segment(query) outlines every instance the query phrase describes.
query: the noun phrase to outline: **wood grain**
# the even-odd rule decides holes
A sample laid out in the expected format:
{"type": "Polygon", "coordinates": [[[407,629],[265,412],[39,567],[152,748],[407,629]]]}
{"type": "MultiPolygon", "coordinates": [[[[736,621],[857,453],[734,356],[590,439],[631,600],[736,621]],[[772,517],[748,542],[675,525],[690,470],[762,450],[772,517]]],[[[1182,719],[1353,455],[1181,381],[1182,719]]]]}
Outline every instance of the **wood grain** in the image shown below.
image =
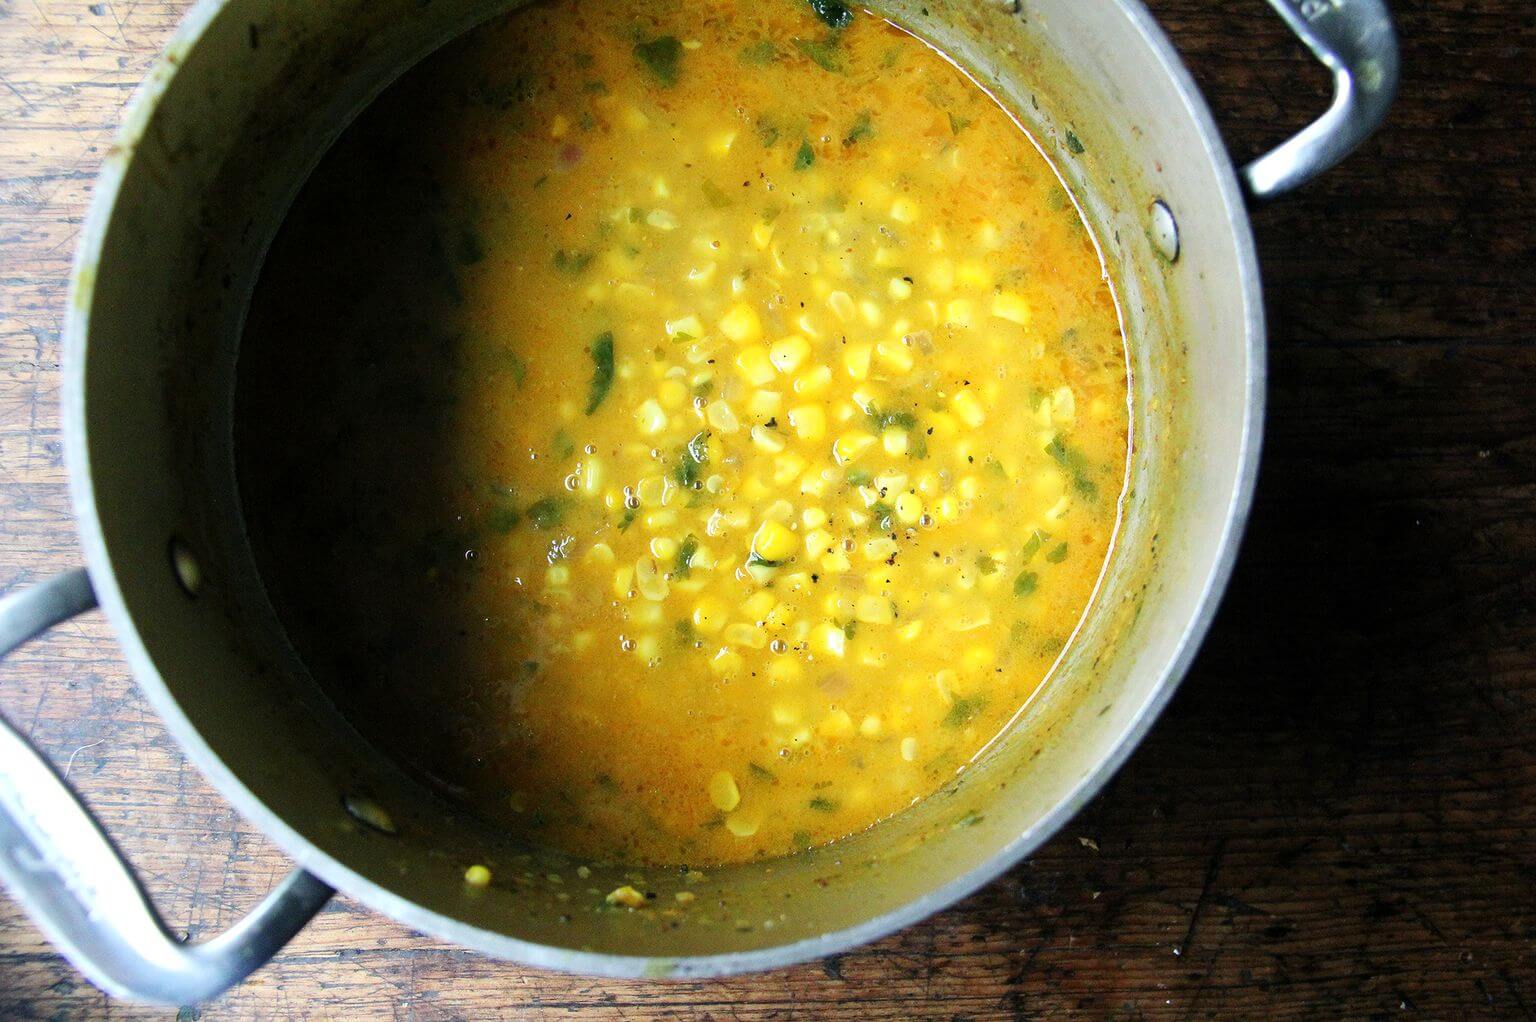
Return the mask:
{"type": "MultiPolygon", "coordinates": [[[[249,983],[199,1011],[203,1018],[926,1018],[1533,1017],[1536,998],[1536,380],[1536,23],[1523,0],[1403,0],[1395,5],[1405,43],[1406,83],[1388,128],[1336,173],[1256,217],[1272,327],[1271,415],[1258,504],[1230,597],[1190,679],[1151,737],[1107,791],[1029,863],[951,911],[869,948],[765,977],[672,985],[596,981],[525,971],[425,938],[341,898],[249,983]]],[[[59,333],[69,261],[94,174],[125,101],[187,4],[160,0],[0,0],[0,590],[26,584],[79,562],[59,450],[59,333]]],[[[215,931],[256,901],[288,864],[190,769],[131,683],[106,627],[92,615],[6,663],[0,705],[68,770],[139,865],[170,920],[192,935],[215,931]]],[[[1254,153],[1316,110],[1326,84],[1261,4],[1160,0],[1152,4],[1207,89],[1235,152],[1254,153]]],[[[56,956],[11,902],[0,896],[0,1018],[169,1018],[177,1013],[109,1002],[56,956]]]]}

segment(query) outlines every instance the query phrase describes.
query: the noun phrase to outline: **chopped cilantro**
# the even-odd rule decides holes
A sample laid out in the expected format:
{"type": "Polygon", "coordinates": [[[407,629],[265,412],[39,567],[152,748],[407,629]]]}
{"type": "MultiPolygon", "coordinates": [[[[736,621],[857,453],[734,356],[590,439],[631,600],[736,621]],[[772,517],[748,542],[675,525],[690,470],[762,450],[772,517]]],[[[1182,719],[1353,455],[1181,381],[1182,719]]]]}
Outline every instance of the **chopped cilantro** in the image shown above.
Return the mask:
{"type": "Polygon", "coordinates": [[[1035,572],[1026,570],[1021,572],[1014,580],[1013,590],[1016,596],[1021,597],[1028,596],[1036,590],[1038,583],[1038,576],[1035,572]]]}
{"type": "Polygon", "coordinates": [[[682,48],[678,38],[671,36],[664,36],[651,41],[639,43],[634,47],[634,54],[652,73],[662,85],[669,87],[676,84],[682,48]]]}
{"type": "Polygon", "coordinates": [[[612,331],[605,331],[594,340],[590,352],[594,365],[594,369],[590,385],[586,414],[593,414],[611,389],[614,377],[614,343],[612,331]]]}

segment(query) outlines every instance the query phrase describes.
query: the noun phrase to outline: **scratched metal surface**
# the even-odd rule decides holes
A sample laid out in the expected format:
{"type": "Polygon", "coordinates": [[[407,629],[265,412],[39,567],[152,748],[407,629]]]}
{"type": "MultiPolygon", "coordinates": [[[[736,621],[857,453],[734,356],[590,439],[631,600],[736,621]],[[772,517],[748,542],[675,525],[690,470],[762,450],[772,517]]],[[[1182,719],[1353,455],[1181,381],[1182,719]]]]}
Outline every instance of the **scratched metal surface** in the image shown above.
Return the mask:
{"type": "MultiPolygon", "coordinates": [[[[1522,0],[1418,0],[1396,4],[1406,44],[1405,90],[1389,127],[1365,152],[1304,194],[1258,215],[1275,350],[1270,437],[1256,513],[1231,595],[1192,678],[1151,738],[1107,792],[1029,864],[939,918],[839,959],[755,978],[671,985],[590,981],[515,969],[418,935],[340,898],[269,968],[200,1013],[206,1018],[857,1018],[1469,1016],[1531,1017],[1536,1003],[1536,517],[1536,88],[1536,25],[1522,0]]],[[[160,0],[0,0],[0,590],[25,584],[77,563],[58,436],[59,334],[70,254],[97,167],[124,103],[187,4],[160,0]]],[[[189,768],[133,687],[100,620],[92,615],[22,652],[0,671],[0,706],[61,763],[133,855],[172,923],[192,935],[214,932],[256,900],[288,865],[189,768]]],[[[1234,148],[1248,153],[1306,119],[1323,83],[1261,5],[1158,0],[1153,4],[1212,96],[1234,148]]],[[[177,1013],[109,1003],[54,955],[11,902],[0,896],[0,1018],[169,1018],[177,1013]]]]}

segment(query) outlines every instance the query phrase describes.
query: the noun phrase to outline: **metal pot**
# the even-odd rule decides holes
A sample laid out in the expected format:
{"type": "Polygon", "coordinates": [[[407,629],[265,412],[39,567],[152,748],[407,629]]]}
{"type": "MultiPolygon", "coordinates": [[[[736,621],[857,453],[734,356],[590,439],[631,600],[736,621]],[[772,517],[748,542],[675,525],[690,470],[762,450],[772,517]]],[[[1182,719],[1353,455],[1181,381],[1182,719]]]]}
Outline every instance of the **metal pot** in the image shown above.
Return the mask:
{"type": "Polygon", "coordinates": [[[148,698],[195,765],[298,863],[281,888],[228,933],[197,946],[176,942],[155,914],[128,865],[63,780],[12,727],[0,727],[0,875],[50,937],[95,983],[112,993],[177,1005],[211,997],[262,964],[338,890],[411,926],[486,953],[533,965],[611,976],[701,977],[783,966],[871,940],[941,909],[1000,875],[1057,831],[1124,761],[1169,698],[1204,635],[1232,565],[1258,467],[1266,349],[1258,270],[1244,199],[1270,199],[1333,165],[1381,122],[1397,83],[1396,39],[1382,0],[1269,0],[1335,77],[1334,104],[1318,122],[1256,162],[1235,168],[1188,73],[1138,0],[946,0],[893,0],[881,9],[940,44],[1008,105],[1043,144],[1083,202],[1122,297],[1134,377],[1136,446],[1123,530],[1092,611],[1053,680],[1008,735],[938,795],[858,836],[790,858],[705,871],[636,871],[524,847],[425,791],[362,741],[325,701],[286,641],[260,585],[243,532],[230,446],[235,357],[245,304],[267,245],[308,170],[353,115],[398,74],[452,36],[511,5],[505,0],[338,0],[306,5],[267,0],[204,0],[192,9],[130,108],[120,139],[105,161],[80,246],[65,334],[64,430],[71,491],[88,567],[0,600],[0,652],[99,602],[148,698]],[[684,888],[696,896],[686,909],[611,910],[601,894],[626,882],[656,892],[659,907],[684,888]],[[462,871],[471,862],[491,863],[498,882],[467,890],[462,871]]]}

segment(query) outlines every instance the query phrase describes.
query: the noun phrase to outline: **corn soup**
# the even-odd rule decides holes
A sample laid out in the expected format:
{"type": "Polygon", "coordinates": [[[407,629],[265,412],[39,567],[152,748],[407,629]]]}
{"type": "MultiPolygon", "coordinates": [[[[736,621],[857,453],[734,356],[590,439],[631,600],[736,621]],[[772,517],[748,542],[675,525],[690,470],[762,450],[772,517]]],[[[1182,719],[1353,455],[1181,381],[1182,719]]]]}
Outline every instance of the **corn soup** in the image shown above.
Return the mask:
{"type": "Polygon", "coordinates": [[[789,0],[588,3],[560,0],[524,8],[478,28],[403,77],[350,127],[309,180],[272,249],[250,311],[240,369],[236,452],[249,527],[276,609],[315,676],[363,734],[441,792],[534,840],[593,857],[641,863],[721,863],[789,853],[855,833],[938,790],[1000,733],[1048,676],[1089,605],[1117,526],[1128,446],[1127,367],[1115,301],[1092,239],[1052,167],[1006,110],[934,49],[871,13],[789,0]]]}

